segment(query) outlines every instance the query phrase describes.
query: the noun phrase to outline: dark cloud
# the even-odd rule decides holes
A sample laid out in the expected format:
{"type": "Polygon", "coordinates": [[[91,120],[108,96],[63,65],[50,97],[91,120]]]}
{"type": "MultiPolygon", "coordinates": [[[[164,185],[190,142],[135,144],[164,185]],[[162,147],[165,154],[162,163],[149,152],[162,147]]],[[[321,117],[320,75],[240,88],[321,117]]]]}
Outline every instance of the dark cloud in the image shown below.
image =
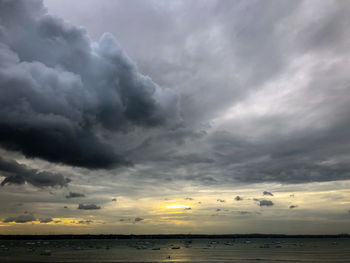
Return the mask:
{"type": "Polygon", "coordinates": [[[85,194],[73,192],[69,192],[69,195],[66,195],[67,200],[68,199],[73,198],[78,198],[85,197],[85,194]]]}
{"type": "Polygon", "coordinates": [[[263,199],[265,200],[260,200],[259,202],[259,206],[273,206],[274,204],[272,201],[268,200],[263,199]]]}
{"type": "Polygon", "coordinates": [[[299,207],[296,205],[291,205],[290,204],[289,209],[293,209],[299,207]]]}
{"type": "Polygon", "coordinates": [[[97,42],[93,42],[83,28],[76,27],[56,17],[48,15],[41,1],[29,0],[6,1],[0,0],[0,9],[0,144],[3,148],[20,152],[29,158],[37,157],[52,162],[90,168],[106,168],[131,164],[121,156],[117,154],[111,145],[106,143],[100,135],[105,131],[126,131],[134,127],[153,127],[177,122],[179,118],[178,113],[178,97],[171,89],[162,89],[148,77],[139,73],[137,67],[122,49],[111,34],[105,33],[97,42]]]}
{"type": "Polygon", "coordinates": [[[101,209],[101,207],[96,205],[97,204],[79,204],[78,207],[78,209],[85,210],[97,210],[101,209]]]}
{"type": "Polygon", "coordinates": [[[89,224],[93,222],[92,220],[81,220],[76,223],[78,224],[89,224]]]}
{"type": "Polygon", "coordinates": [[[14,222],[17,223],[25,223],[29,222],[36,221],[36,218],[31,214],[24,214],[26,215],[21,215],[13,217],[9,217],[3,220],[4,223],[14,222]]]}
{"type": "Polygon", "coordinates": [[[234,198],[236,201],[240,201],[244,199],[243,198],[239,196],[237,196],[234,198]]]}
{"type": "Polygon", "coordinates": [[[266,195],[270,196],[274,196],[271,192],[265,191],[263,193],[264,197],[266,195]]]}
{"type": "Polygon", "coordinates": [[[58,186],[62,187],[67,185],[70,181],[70,179],[65,177],[61,174],[57,173],[53,173],[45,171],[39,171],[35,169],[32,169],[15,161],[11,160],[6,160],[0,157],[0,176],[4,176],[6,178],[1,182],[1,186],[8,184],[21,184],[28,183],[34,186],[39,187],[53,187],[58,186]]]}
{"type": "Polygon", "coordinates": [[[51,218],[42,218],[38,221],[40,221],[40,223],[49,223],[53,221],[53,219],[51,218]]]}
{"type": "Polygon", "coordinates": [[[251,211],[246,211],[242,210],[244,211],[235,211],[233,212],[243,216],[244,215],[259,215],[262,213],[258,211],[253,212],[251,211]]]}
{"type": "Polygon", "coordinates": [[[244,215],[249,214],[252,212],[246,211],[238,211],[239,214],[244,215]]]}
{"type": "Polygon", "coordinates": [[[144,219],[140,217],[136,217],[134,220],[134,222],[139,222],[144,220],[144,219]]]}

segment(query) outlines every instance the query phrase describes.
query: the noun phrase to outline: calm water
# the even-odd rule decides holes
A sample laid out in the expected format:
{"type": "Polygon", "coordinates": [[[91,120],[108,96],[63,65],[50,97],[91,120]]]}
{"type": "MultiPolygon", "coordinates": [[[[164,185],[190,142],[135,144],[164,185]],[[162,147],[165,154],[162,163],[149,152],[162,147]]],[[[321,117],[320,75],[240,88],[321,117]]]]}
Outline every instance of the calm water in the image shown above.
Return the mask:
{"type": "Polygon", "coordinates": [[[312,238],[308,239],[280,238],[269,238],[251,239],[194,239],[192,241],[170,239],[170,240],[70,240],[44,241],[0,241],[0,263],[15,262],[127,262],[257,262],[261,263],[270,262],[350,262],[350,238],[333,239],[329,238],[321,239],[312,238]]]}

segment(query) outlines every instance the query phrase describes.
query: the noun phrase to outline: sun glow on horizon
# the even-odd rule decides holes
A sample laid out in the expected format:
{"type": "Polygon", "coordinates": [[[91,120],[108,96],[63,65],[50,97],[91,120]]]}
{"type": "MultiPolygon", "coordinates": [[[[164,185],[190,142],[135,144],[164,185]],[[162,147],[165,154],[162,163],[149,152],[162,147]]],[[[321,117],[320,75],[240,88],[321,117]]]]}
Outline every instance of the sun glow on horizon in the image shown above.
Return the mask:
{"type": "Polygon", "coordinates": [[[190,208],[190,207],[185,205],[173,204],[175,205],[169,205],[165,207],[167,208],[171,208],[169,209],[174,208],[176,208],[174,209],[179,208],[190,208]]]}

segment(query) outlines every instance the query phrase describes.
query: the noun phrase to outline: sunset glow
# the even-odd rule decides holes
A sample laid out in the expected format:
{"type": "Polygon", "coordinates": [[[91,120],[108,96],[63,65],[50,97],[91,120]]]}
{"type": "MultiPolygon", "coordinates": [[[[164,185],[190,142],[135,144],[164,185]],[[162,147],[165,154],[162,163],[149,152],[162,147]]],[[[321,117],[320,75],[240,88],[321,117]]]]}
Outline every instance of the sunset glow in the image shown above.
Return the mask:
{"type": "Polygon", "coordinates": [[[173,204],[175,205],[170,205],[166,206],[166,208],[171,209],[187,208],[191,208],[190,207],[185,205],[173,204]]]}

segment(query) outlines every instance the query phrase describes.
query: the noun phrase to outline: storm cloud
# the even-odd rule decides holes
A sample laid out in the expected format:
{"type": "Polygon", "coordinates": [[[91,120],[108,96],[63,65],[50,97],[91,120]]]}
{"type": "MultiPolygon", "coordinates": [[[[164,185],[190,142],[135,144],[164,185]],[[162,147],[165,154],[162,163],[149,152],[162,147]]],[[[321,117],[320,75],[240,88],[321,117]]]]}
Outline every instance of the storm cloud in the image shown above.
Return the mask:
{"type": "Polygon", "coordinates": [[[1,182],[1,186],[5,186],[7,184],[21,184],[28,183],[34,186],[39,187],[50,187],[61,186],[59,187],[67,186],[71,180],[69,178],[65,178],[62,174],[57,173],[53,173],[45,171],[39,171],[35,169],[32,169],[24,165],[12,160],[6,160],[0,157],[0,175],[6,178],[1,182]]]}
{"type": "Polygon", "coordinates": [[[116,153],[114,148],[103,140],[100,135],[103,131],[124,132],[134,127],[154,127],[178,121],[178,96],[169,89],[162,89],[148,77],[139,73],[135,64],[120,47],[113,35],[106,33],[96,42],[91,40],[85,29],[71,25],[59,18],[49,15],[40,0],[20,0],[10,1],[0,0],[0,144],[3,148],[20,152],[30,158],[37,157],[52,162],[90,168],[108,168],[120,165],[131,165],[124,158],[116,153]]]}

